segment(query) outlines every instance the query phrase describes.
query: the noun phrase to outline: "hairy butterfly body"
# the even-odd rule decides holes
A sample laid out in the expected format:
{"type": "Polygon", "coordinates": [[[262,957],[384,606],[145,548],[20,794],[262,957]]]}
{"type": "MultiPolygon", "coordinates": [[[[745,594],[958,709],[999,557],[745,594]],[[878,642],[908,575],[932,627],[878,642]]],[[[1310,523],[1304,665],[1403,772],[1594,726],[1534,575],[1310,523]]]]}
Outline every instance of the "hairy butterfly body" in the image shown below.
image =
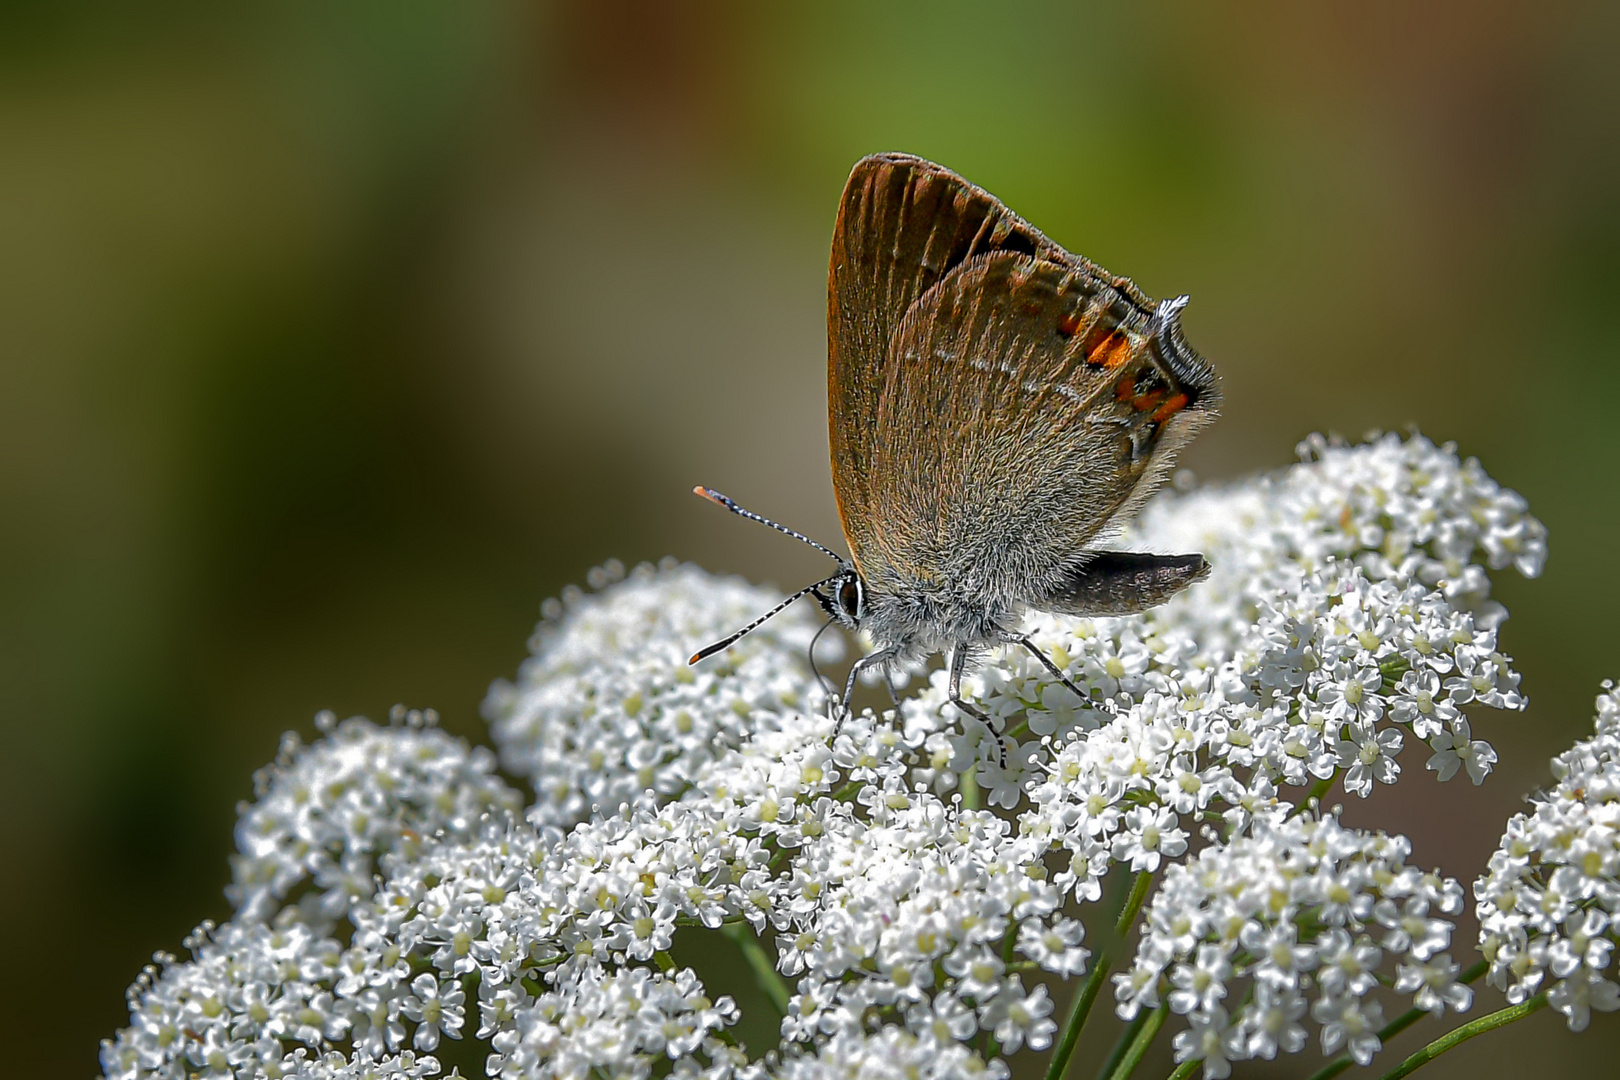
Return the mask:
{"type": "MultiPolygon", "coordinates": [[[[1057,677],[1069,680],[1019,634],[1019,623],[1029,609],[1075,615],[1125,615],[1158,604],[1208,572],[1202,556],[1109,552],[1102,546],[1167,476],[1176,452],[1214,417],[1220,400],[1216,375],[1182,338],[1177,317],[1187,298],[1153,303],[1130,283],[1059,247],[986,192],[939,165],[904,154],[880,154],[859,161],[845,187],[834,232],[829,279],[829,424],[833,483],[850,558],[837,573],[783,601],[812,593],[838,623],[867,632],[877,647],[850,670],[845,702],[860,671],[947,653],[952,701],[965,712],[989,722],[959,691],[964,665],[989,646],[1022,641],[1057,677]]],[[[704,487],[698,494],[796,536],[704,487]]],[[[728,645],[759,622],[693,657],[694,662],[728,645]]]]}

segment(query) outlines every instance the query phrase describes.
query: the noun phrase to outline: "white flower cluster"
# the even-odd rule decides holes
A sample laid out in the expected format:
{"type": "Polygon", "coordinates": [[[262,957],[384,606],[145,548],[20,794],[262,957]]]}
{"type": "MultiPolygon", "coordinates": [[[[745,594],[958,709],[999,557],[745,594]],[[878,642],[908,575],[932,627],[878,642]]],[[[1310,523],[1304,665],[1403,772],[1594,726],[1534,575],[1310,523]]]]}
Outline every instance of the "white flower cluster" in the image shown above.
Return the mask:
{"type": "Polygon", "coordinates": [[[497,1005],[496,1016],[511,1008],[513,1025],[498,1036],[488,1066],[492,1076],[536,1076],[645,1075],[655,1061],[672,1059],[684,1065],[683,1073],[695,1074],[699,1053],[720,1063],[709,1073],[723,1076],[743,1061],[715,1035],[737,1019],[738,1009],[730,997],[711,1001],[690,969],[664,974],[638,966],[600,973],[600,977],[564,983],[562,989],[542,994],[525,1007],[515,1008],[516,992],[497,1005]]]}
{"type": "MultiPolygon", "coordinates": [[[[1207,550],[1218,570],[1193,596],[1136,619],[1037,622],[1037,639],[1090,695],[1082,701],[1031,661],[1006,657],[974,690],[1012,729],[1007,768],[944,708],[940,679],[896,711],[848,717],[835,735],[806,660],[814,620],[788,612],[726,653],[689,669],[687,655],[770,605],[771,596],[679,565],[608,571],[548,611],[517,686],[497,686],[486,705],[504,765],[532,781],[536,801],[519,817],[487,758],[425,725],[345,723],[311,748],[291,745],[241,819],[236,921],[197,936],[190,961],[164,957],[130,991],[131,1025],[102,1046],[107,1077],[432,1074],[442,1038],[473,1038],[487,1045],[486,1074],[505,1078],[674,1075],[686,1077],[1009,1075],[1001,1055],[1053,1045],[1055,1005],[1039,977],[1089,974],[1084,924],[1110,867],[1182,874],[1152,910],[1170,925],[1243,900],[1242,890],[1200,895],[1181,864],[1195,831],[1222,826],[1225,837],[1193,864],[1208,872],[1258,875],[1271,858],[1310,872],[1251,911],[1249,937],[1275,944],[1294,933],[1299,977],[1289,998],[1268,960],[1227,953],[1221,985],[1242,977],[1285,1016],[1305,1001],[1307,975],[1357,1053],[1369,1044],[1348,1026],[1361,995],[1326,981],[1323,957],[1342,931],[1357,962],[1380,949],[1423,969],[1397,986],[1425,1007],[1460,1002],[1431,946],[1443,937],[1429,911],[1454,906],[1455,889],[1398,868],[1401,842],[1358,837],[1330,819],[1282,819],[1278,786],[1343,776],[1353,791],[1394,779],[1393,745],[1405,730],[1436,745],[1436,768],[1481,773],[1492,755],[1467,736],[1465,708],[1521,706],[1479,564],[1513,550],[1530,572],[1539,565],[1540,527],[1471,464],[1416,438],[1353,449],[1318,446],[1320,458],[1276,478],[1151,509],[1136,539],[1159,550],[1207,550]],[[778,981],[746,1007],[782,1003],[782,1046],[762,1057],[734,1044],[738,1002],[711,994],[669,956],[677,937],[723,931],[778,981]],[[1010,813],[977,808],[978,789],[1010,813]]],[[[1292,1029],[1244,1006],[1228,1021],[1209,983],[1186,1012],[1207,1071],[1241,1035],[1246,1054],[1293,1048],[1292,1029]]],[[[1124,1012],[1198,981],[1199,947],[1246,941],[1244,926],[1179,934],[1157,968],[1116,988],[1124,1012]]]]}
{"type": "MultiPolygon", "coordinates": [[[[691,971],[659,972],[678,926],[768,925],[795,943],[780,965],[815,972],[821,1002],[801,994],[788,1024],[805,1038],[827,1034],[854,1056],[881,1053],[869,1040],[887,1040],[919,1059],[969,1060],[955,1040],[986,1027],[1008,1047],[1048,1044],[1053,1027],[1044,987],[1029,994],[1001,958],[1004,939],[1016,931],[1020,949],[1054,972],[1084,968],[1078,922],[1050,917],[1056,897],[1011,857],[1006,824],[985,812],[954,815],[933,795],[912,806],[896,782],[904,767],[896,757],[861,767],[874,781],[847,785],[827,749],[828,719],[799,714],[709,769],[683,801],[593,819],[568,831],[487,814],[473,837],[445,829],[438,839],[383,855],[377,890],[348,906],[349,943],[318,933],[295,903],[270,922],[242,919],[196,937],[189,963],[166,958],[131,991],[132,1024],[102,1050],[107,1076],[182,1076],[202,1070],[278,1076],[347,1043],[357,1061],[381,1061],[410,1049],[429,1051],[472,1026],[467,998],[475,994],[492,1077],[648,1075],[658,1060],[678,1059],[687,1075],[732,1076],[744,1063],[720,1035],[739,1013],[727,997],[711,1001],[691,971]],[[910,1030],[867,1031],[860,1019],[873,1003],[896,1014],[906,1005],[910,1030]],[[936,962],[949,970],[946,993],[929,997],[936,962]],[[878,905],[905,914],[885,937],[878,905]],[[865,903],[872,919],[852,920],[845,904],[865,903]],[[863,991],[880,983],[891,992],[878,1002],[863,991]],[[933,854],[931,874],[920,871],[918,854],[933,854]]],[[[336,757],[317,744],[293,768],[325,766],[337,777],[336,757]]],[[[825,1044],[809,1060],[793,1053],[777,1064],[788,1071],[829,1061],[825,1044]]],[[[375,728],[374,737],[415,738],[420,731],[375,728]]],[[[889,729],[877,741],[898,745],[889,729]]]]}
{"type": "MultiPolygon", "coordinates": [[[[571,586],[559,600],[548,600],[516,684],[498,681],[483,706],[504,769],[529,781],[537,797],[534,813],[549,824],[568,825],[651,796],[663,800],[688,788],[694,776],[724,752],[786,711],[810,706],[806,698],[814,686],[808,666],[809,645],[817,627],[808,604],[792,607],[697,668],[686,663],[693,651],[738,629],[777,602],[779,595],[734,579],[720,579],[667,559],[657,569],[643,564],[599,599],[571,586]]],[[[590,584],[599,590],[624,578],[623,565],[612,562],[591,574],[590,584]]],[[[836,639],[824,638],[818,659],[836,662],[842,649],[836,639]]]]}
{"type": "MultiPolygon", "coordinates": [[[[1506,611],[1490,599],[1489,570],[1512,567],[1529,578],[1538,575],[1546,556],[1546,528],[1530,514],[1524,497],[1495,483],[1475,459],[1460,460],[1451,444],[1437,445],[1422,436],[1385,434],[1355,447],[1314,434],[1297,447],[1303,464],[1255,481],[1157,500],[1138,518],[1136,532],[1142,541],[1193,550],[1206,540],[1222,549],[1222,563],[1243,562],[1245,573],[1266,575],[1279,562],[1290,562],[1307,571],[1339,559],[1361,565],[1370,580],[1409,579],[1440,588],[1453,607],[1473,613],[1481,627],[1498,626],[1506,611]]],[[[1266,581],[1236,582],[1252,598],[1264,596],[1266,581]]],[[[1211,612],[1209,622],[1241,633],[1221,612],[1211,612]]]]}
{"type": "Polygon", "coordinates": [[[1596,734],[1552,760],[1556,786],[1532,800],[1534,810],[1512,817],[1485,874],[1474,885],[1481,951],[1491,963],[1488,979],[1517,1004],[1544,989],[1551,1004],[1565,1015],[1571,1030],[1584,1030],[1592,1012],[1620,1009],[1620,988],[1610,967],[1620,931],[1620,698],[1611,682],[1597,699],[1596,734]]]}
{"type": "Polygon", "coordinates": [[[1383,982],[1412,995],[1416,1006],[1436,1013],[1469,1008],[1473,991],[1457,981],[1458,967],[1444,952],[1455,926],[1448,918],[1462,910],[1463,893],[1459,884],[1404,864],[1410,845],[1402,838],[1347,829],[1334,816],[1272,814],[1255,819],[1249,833],[1206,848],[1187,864],[1172,864],[1149,908],[1132,970],[1115,977],[1120,1014],[1127,1019],[1166,1000],[1171,1011],[1188,1017],[1190,1027],[1175,1037],[1177,1061],[1200,1059],[1206,1078],[1230,1075],[1230,1062],[1300,1052],[1308,1041],[1302,1018],[1308,1013],[1319,1024],[1322,1052],[1332,1054],[1343,1048],[1362,1066],[1380,1049],[1381,1005],[1367,995],[1383,982]]]}
{"type": "Polygon", "coordinates": [[[316,889],[301,896],[307,922],[326,926],[346,913],[350,903],[373,892],[377,857],[386,853],[405,852],[441,831],[468,837],[486,812],[520,810],[522,797],[494,773],[495,757],[486,747],[470,748],[436,728],[433,714],[395,709],[394,728],[383,729],[360,717],[338,723],[330,712],[315,717],[324,739],[307,749],[293,732],[285,735],[275,763],[255,775],[256,802],[242,805],[236,831],[237,854],[232,857],[234,883],[225,891],[243,917],[267,918],[298,885],[311,881],[316,889]]]}
{"type": "Polygon", "coordinates": [[[994,1075],[974,1052],[945,1036],[928,1033],[918,1036],[894,1026],[887,1026],[874,1033],[840,1032],[824,1042],[814,1056],[798,1055],[785,1060],[774,1074],[784,1080],[961,1080],[994,1075]]]}
{"type": "Polygon", "coordinates": [[[286,1080],[397,1080],[417,1080],[438,1075],[441,1070],[438,1060],[430,1055],[419,1055],[411,1051],[374,1060],[363,1058],[350,1058],[334,1051],[314,1057],[301,1048],[290,1056],[281,1075],[286,1080]]]}
{"type": "MultiPolygon", "coordinates": [[[[162,953],[156,957],[163,969],[149,968],[130,990],[131,1025],[103,1047],[102,1062],[106,1076],[234,1076],[345,1075],[350,1061],[366,1061],[404,1075],[434,1075],[439,1071],[436,1058],[391,1052],[389,1026],[399,1029],[401,1003],[372,1015],[342,1016],[332,989],[346,977],[335,966],[344,952],[340,943],[297,924],[278,929],[247,919],[216,929],[206,923],[185,942],[195,958],[183,964],[162,953]],[[354,1059],[332,1050],[310,1057],[310,1048],[322,1049],[353,1034],[354,1059]]],[[[396,955],[393,966],[407,967],[396,955]]]]}

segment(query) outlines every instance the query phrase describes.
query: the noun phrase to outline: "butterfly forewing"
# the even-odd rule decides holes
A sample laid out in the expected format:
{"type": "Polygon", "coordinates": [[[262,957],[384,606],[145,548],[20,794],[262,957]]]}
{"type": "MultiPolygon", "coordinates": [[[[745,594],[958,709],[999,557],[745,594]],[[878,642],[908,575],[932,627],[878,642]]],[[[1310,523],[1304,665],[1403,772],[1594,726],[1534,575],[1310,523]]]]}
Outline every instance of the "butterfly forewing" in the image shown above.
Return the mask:
{"type": "Polygon", "coordinates": [[[833,480],[845,535],[858,562],[871,535],[864,527],[872,475],[870,455],[891,338],[907,310],[927,290],[970,256],[994,251],[1013,250],[1089,267],[1057,246],[989,194],[939,165],[901,153],[869,156],[854,167],[844,189],[834,233],[829,278],[829,417],[833,480]]]}

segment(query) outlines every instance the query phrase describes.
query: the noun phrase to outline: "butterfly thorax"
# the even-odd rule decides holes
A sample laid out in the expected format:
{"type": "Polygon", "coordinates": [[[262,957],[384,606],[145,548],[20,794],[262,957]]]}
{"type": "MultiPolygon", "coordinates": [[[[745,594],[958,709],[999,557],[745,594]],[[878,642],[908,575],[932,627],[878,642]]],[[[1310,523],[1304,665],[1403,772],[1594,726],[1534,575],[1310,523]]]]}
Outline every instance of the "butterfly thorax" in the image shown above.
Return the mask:
{"type": "Polygon", "coordinates": [[[960,584],[890,581],[866,584],[866,605],[859,626],[881,647],[908,661],[962,648],[975,652],[984,646],[1000,643],[1014,637],[1025,608],[990,589],[966,590],[960,584]]]}

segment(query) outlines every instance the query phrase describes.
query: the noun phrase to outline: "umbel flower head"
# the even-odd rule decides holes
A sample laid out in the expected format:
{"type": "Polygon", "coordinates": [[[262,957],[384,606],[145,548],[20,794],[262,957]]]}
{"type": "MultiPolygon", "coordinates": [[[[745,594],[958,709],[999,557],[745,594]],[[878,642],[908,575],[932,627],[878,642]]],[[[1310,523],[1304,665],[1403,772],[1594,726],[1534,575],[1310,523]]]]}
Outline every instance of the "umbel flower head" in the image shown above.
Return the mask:
{"type": "MultiPolygon", "coordinates": [[[[544,619],[531,639],[533,655],[522,667],[517,683],[497,682],[484,703],[504,769],[527,780],[536,794],[531,819],[564,826],[647,798],[658,801],[683,791],[724,752],[785,713],[811,708],[815,688],[808,663],[809,644],[817,628],[802,607],[774,620],[700,667],[687,666],[693,642],[721,637],[774,601],[771,593],[734,579],[718,579],[694,567],[666,564],[656,573],[644,566],[612,590],[610,603],[572,587],[543,606],[544,619]]],[[[623,565],[612,562],[591,574],[591,584],[599,589],[625,578],[623,565]]],[[[821,647],[824,660],[839,659],[836,641],[821,647]]]]}
{"type": "Polygon", "coordinates": [[[1380,1047],[1381,1005],[1368,995],[1383,982],[1411,994],[1418,1008],[1467,1010],[1473,991],[1457,982],[1459,968],[1445,953],[1463,897],[1459,884],[1405,864],[1410,847],[1403,838],[1356,831],[1312,812],[1292,816],[1276,809],[1255,819],[1247,832],[1208,846],[1185,864],[1171,865],[1147,912],[1133,967],[1115,978],[1122,1017],[1166,1001],[1171,1011],[1188,1017],[1191,1026],[1175,1039],[1178,1060],[1202,1059],[1207,1077],[1227,1076],[1228,1062],[1301,1050],[1306,1042],[1305,1014],[1318,1023],[1324,1054],[1344,1049],[1365,1066],[1380,1047]]]}
{"type": "Polygon", "coordinates": [[[1469,726],[1483,711],[1521,709],[1518,675],[1496,641],[1505,612],[1491,598],[1487,568],[1538,572],[1545,536],[1522,502],[1445,446],[1388,436],[1355,448],[1313,439],[1301,464],[1273,478],[1162,499],[1142,514],[1130,539],[1149,549],[1203,550],[1216,568],[1207,581],[1143,617],[1031,621],[1034,635],[1086,697],[1017,654],[993,657],[968,690],[1006,730],[1005,768],[983,726],[948,706],[939,675],[897,709],[832,720],[806,654],[817,625],[808,609],[791,610],[729,652],[689,669],[688,654],[770,604],[774,594],[678,565],[607,568],[548,608],[517,681],[495,685],[485,706],[500,763],[533,790],[531,799],[495,772],[493,755],[442,734],[427,715],[398,713],[387,725],[324,719],[314,745],[289,740],[240,815],[232,920],[194,933],[185,961],[162,953],[129,991],[130,1024],[102,1046],[107,1077],[436,1075],[447,1042],[476,1039],[490,1077],[1008,1076],[1007,1056],[1049,1051],[1072,1019],[1063,980],[1111,986],[1121,1017],[1177,1015],[1176,1053],[1217,1077],[1234,1061],[1302,1050],[1308,1016],[1324,1049],[1367,1061],[1380,1047],[1375,982],[1433,1013],[1468,1008],[1470,994],[1445,953],[1462,896],[1455,882],[1408,866],[1403,838],[1352,831],[1299,798],[1337,778],[1357,796],[1399,779],[1398,751],[1410,738],[1428,743],[1432,770],[1482,781],[1496,756],[1469,726]],[[759,994],[719,994],[673,958],[678,935],[741,950],[761,981],[759,994]],[[1126,923],[1158,880],[1132,962],[1102,956],[1118,909],[1104,878],[1137,874],[1126,923]],[[779,1020],[779,1045],[740,1046],[734,1031],[744,1007],[779,1020]]]}
{"type": "Polygon", "coordinates": [[[1513,1002],[1523,1001],[1547,984],[1550,1003],[1566,1016],[1570,1030],[1581,1031],[1589,1025],[1591,1012],[1620,1009],[1620,989],[1610,964],[1620,933],[1620,881],[1620,699],[1612,683],[1607,683],[1597,699],[1596,735],[1553,759],[1554,788],[1532,799],[1533,810],[1512,817],[1487,872],[1475,882],[1476,912],[1481,924],[1480,949],[1491,963],[1489,978],[1513,1002]]]}

